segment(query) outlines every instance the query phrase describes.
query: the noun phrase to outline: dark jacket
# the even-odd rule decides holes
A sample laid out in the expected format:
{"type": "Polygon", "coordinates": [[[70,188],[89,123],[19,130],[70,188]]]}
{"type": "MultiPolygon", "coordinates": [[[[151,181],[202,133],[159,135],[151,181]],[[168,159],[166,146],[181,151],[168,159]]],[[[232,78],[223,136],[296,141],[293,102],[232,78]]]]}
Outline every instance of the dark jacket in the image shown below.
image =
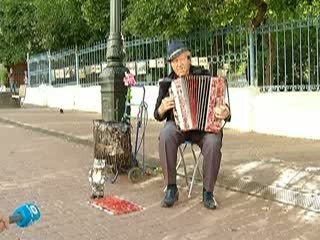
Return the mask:
{"type": "MultiPolygon", "coordinates": [[[[163,121],[165,118],[168,122],[170,120],[174,120],[173,113],[173,111],[171,110],[167,111],[164,116],[163,118],[160,118],[158,111],[159,106],[161,105],[162,99],[169,96],[169,89],[171,85],[171,82],[169,81],[164,80],[164,81],[159,82],[159,92],[155,107],[154,114],[155,119],[159,121],[163,121]]],[[[210,75],[210,72],[206,69],[198,67],[192,66],[190,68],[189,74],[192,75],[210,75]]],[[[178,76],[177,77],[173,71],[168,77],[170,79],[176,79],[178,76]]]]}

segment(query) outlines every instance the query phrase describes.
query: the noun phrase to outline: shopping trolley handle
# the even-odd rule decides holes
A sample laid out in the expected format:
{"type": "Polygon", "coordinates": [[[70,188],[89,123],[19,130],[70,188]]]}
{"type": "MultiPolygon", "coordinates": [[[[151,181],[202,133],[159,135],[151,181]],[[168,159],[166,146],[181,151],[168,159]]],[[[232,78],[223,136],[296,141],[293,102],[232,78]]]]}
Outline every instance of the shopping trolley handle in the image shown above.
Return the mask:
{"type": "Polygon", "coordinates": [[[143,101],[144,103],[145,95],[145,85],[143,84],[135,84],[134,87],[142,88],[143,90],[143,101]]]}

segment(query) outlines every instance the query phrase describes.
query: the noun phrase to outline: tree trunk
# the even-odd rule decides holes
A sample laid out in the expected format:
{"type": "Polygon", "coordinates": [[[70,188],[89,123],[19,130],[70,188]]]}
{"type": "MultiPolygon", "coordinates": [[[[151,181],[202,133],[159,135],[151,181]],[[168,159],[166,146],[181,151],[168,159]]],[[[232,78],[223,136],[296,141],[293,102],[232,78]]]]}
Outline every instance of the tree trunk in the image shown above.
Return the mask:
{"type": "Polygon", "coordinates": [[[250,26],[248,26],[253,28],[251,29],[254,29],[260,26],[263,21],[265,17],[265,15],[267,11],[268,5],[262,0],[251,0],[251,3],[256,6],[257,12],[254,18],[250,21],[250,26]]]}
{"type": "Polygon", "coordinates": [[[274,41],[272,41],[271,33],[265,35],[265,39],[267,50],[267,60],[265,64],[265,85],[267,86],[271,86],[273,76],[272,70],[272,66],[275,59],[275,45],[274,41]]]}

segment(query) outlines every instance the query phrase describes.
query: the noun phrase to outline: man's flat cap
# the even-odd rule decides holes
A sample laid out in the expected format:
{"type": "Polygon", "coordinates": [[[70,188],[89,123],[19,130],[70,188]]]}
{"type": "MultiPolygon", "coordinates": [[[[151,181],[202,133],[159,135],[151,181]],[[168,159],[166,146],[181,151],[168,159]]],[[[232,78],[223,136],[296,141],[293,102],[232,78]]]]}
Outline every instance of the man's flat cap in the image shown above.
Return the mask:
{"type": "Polygon", "coordinates": [[[181,41],[175,40],[177,41],[173,41],[168,45],[167,50],[167,61],[170,61],[181,53],[185,51],[189,50],[181,41]]]}

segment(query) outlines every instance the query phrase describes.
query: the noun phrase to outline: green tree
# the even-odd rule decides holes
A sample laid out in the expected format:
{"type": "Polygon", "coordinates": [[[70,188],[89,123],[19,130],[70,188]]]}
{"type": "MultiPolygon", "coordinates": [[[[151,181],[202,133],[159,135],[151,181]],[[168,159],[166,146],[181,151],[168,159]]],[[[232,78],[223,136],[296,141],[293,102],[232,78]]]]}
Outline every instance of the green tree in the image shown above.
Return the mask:
{"type": "MultiPolygon", "coordinates": [[[[320,1],[304,0],[181,0],[177,1],[171,0],[122,0],[122,8],[123,30],[125,36],[151,37],[162,36],[169,38],[180,36],[199,31],[213,30],[220,27],[236,25],[244,25],[257,27],[262,23],[268,21],[301,18],[309,14],[317,16],[320,12],[320,1]]],[[[48,1],[38,0],[0,0],[0,61],[9,64],[16,63],[25,59],[27,52],[35,53],[45,51],[49,49],[54,50],[64,48],[69,46],[86,44],[105,38],[109,31],[109,1],[101,0],[52,0],[48,1]]]]}
{"type": "Polygon", "coordinates": [[[5,67],[4,68],[3,64],[0,64],[0,86],[2,85],[6,85],[7,83],[7,71],[5,67]]]}
{"type": "Polygon", "coordinates": [[[78,44],[77,45],[83,44],[90,40],[91,34],[91,30],[88,24],[82,16],[81,7],[85,0],[53,0],[49,1],[37,0],[33,0],[36,8],[36,13],[34,17],[36,20],[36,33],[39,39],[39,44],[42,49],[49,49],[54,50],[78,44]]]}
{"type": "Polygon", "coordinates": [[[91,37],[91,41],[95,40],[99,40],[106,36],[106,33],[109,28],[110,9],[109,6],[108,2],[104,1],[90,0],[85,0],[81,8],[82,14],[85,21],[87,23],[91,30],[93,35],[91,37]]]}
{"type": "Polygon", "coordinates": [[[309,13],[318,14],[320,6],[319,1],[305,0],[211,0],[182,0],[178,1],[168,0],[132,0],[128,7],[128,16],[125,21],[125,29],[126,33],[145,37],[149,37],[162,35],[168,38],[178,36],[197,31],[210,30],[226,26],[244,24],[248,26],[251,25],[257,27],[268,18],[271,21],[277,19],[292,19],[305,16],[309,13]]]}
{"type": "Polygon", "coordinates": [[[16,63],[22,61],[26,58],[26,54],[30,49],[31,45],[34,45],[36,41],[35,34],[34,36],[35,24],[34,17],[35,10],[34,6],[31,1],[19,0],[12,1],[10,0],[0,0],[0,61],[9,64],[16,63]]]}
{"type": "Polygon", "coordinates": [[[169,37],[186,34],[193,31],[197,31],[208,27],[208,20],[211,7],[209,3],[211,1],[197,0],[183,0],[179,1],[165,0],[134,0],[136,1],[131,1],[128,7],[128,16],[125,20],[124,27],[125,32],[134,35],[146,37],[150,37],[162,35],[162,36],[169,37]]]}
{"type": "MultiPolygon", "coordinates": [[[[91,37],[91,41],[103,39],[101,38],[105,38],[109,31],[110,15],[110,1],[100,0],[85,0],[83,3],[81,8],[83,17],[84,19],[90,27],[91,30],[93,35],[91,37]]],[[[122,0],[122,20],[126,20],[124,19],[129,15],[128,8],[130,0],[122,0]]]]}

